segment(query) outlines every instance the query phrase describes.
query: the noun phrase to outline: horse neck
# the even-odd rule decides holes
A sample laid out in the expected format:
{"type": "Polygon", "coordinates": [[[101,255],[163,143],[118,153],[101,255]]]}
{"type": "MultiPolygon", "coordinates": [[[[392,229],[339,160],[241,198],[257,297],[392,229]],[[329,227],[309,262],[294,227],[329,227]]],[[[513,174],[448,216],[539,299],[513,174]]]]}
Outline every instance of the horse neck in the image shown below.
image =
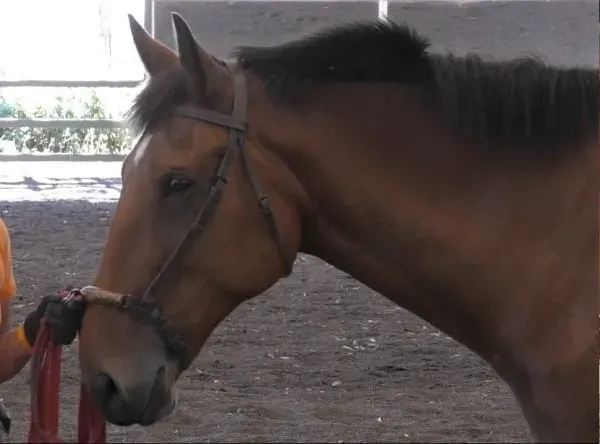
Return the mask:
{"type": "Polygon", "coordinates": [[[510,330],[509,317],[515,319],[510,302],[516,298],[547,293],[552,286],[579,285],[568,280],[557,282],[552,276],[564,276],[566,264],[554,258],[589,250],[590,221],[596,221],[590,199],[597,199],[597,180],[583,181],[577,174],[586,173],[577,161],[564,168],[531,166],[530,170],[497,166],[472,153],[479,147],[468,147],[446,128],[417,92],[401,87],[375,85],[367,87],[338,87],[323,92],[308,111],[297,114],[278,109],[269,115],[270,139],[277,141],[274,145],[305,190],[312,204],[303,218],[302,251],[321,258],[428,321],[489,359],[508,346],[490,333],[510,330]],[[580,238],[581,242],[565,239],[565,230],[580,238]]]}

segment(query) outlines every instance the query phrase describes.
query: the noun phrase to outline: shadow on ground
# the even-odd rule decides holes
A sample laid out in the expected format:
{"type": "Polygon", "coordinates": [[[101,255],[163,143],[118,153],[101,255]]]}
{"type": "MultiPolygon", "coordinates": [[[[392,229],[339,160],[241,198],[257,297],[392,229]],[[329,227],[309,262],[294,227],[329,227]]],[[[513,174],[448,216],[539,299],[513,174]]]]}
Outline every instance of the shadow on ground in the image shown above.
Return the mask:
{"type": "Polygon", "coordinates": [[[23,176],[12,178],[0,178],[0,196],[6,201],[74,199],[112,201],[118,199],[121,189],[121,179],[117,177],[53,177],[35,178],[31,176],[23,176]]]}

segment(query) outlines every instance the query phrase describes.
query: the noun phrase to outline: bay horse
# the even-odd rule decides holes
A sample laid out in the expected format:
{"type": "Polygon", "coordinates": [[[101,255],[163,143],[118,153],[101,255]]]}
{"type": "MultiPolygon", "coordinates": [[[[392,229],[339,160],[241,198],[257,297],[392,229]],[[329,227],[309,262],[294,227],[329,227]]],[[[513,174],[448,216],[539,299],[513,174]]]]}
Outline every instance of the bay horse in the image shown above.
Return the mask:
{"type": "Polygon", "coordinates": [[[503,61],[487,60],[472,54],[461,57],[430,52],[428,40],[405,25],[373,21],[337,26],[275,47],[239,47],[227,63],[211,55],[198,44],[182,16],[172,14],[177,52],[154,39],[130,16],[132,37],[149,79],[129,112],[140,137],[122,165],[122,189],[93,286],[86,290],[116,295],[117,304],[90,303],[79,334],[82,377],[109,423],[150,425],[169,414],[175,403],[173,384],[194,359],[215,327],[241,303],[261,293],[290,272],[298,252],[319,257],[440,329],[482,357],[512,389],[537,442],[598,442],[598,299],[599,81],[597,69],[554,67],[532,57],[503,61]]]}

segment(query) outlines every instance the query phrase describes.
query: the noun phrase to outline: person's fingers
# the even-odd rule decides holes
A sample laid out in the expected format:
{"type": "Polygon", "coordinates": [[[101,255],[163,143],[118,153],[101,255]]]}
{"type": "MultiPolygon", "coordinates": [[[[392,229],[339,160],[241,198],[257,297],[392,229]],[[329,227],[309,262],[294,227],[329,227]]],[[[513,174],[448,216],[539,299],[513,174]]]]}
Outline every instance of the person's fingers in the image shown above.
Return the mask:
{"type": "Polygon", "coordinates": [[[69,345],[74,341],[76,334],[69,332],[59,331],[61,330],[58,331],[53,331],[52,334],[52,338],[55,343],[59,345],[69,345]]]}
{"type": "Polygon", "coordinates": [[[67,345],[73,342],[80,328],[85,306],[79,301],[70,301],[66,303],[61,301],[48,303],[45,315],[52,331],[54,342],[61,345],[67,345]]]}
{"type": "Polygon", "coordinates": [[[49,305],[57,304],[61,303],[62,299],[60,296],[56,295],[50,295],[43,298],[38,307],[39,310],[41,310],[42,314],[46,312],[48,308],[49,305]]]}
{"type": "Polygon", "coordinates": [[[70,310],[74,312],[79,314],[83,313],[84,309],[85,309],[86,305],[85,301],[81,300],[77,300],[73,299],[64,303],[68,308],[70,310]]]}
{"type": "Polygon", "coordinates": [[[54,339],[57,344],[63,345],[67,345],[71,344],[74,340],[77,334],[77,330],[70,328],[63,329],[59,329],[54,335],[54,339]]]}
{"type": "Polygon", "coordinates": [[[60,299],[56,300],[52,300],[48,301],[46,311],[51,311],[54,313],[64,313],[65,316],[72,316],[81,315],[85,308],[85,304],[81,301],[77,300],[73,300],[65,301],[60,299]]]}
{"type": "Polygon", "coordinates": [[[60,300],[64,299],[64,297],[58,294],[51,294],[46,296],[45,295],[45,299],[49,301],[60,301],[60,300]]]}
{"type": "Polygon", "coordinates": [[[49,318],[49,325],[52,337],[55,343],[62,345],[67,345],[71,343],[74,339],[77,333],[77,328],[73,325],[64,319],[58,318],[49,318]]]}
{"type": "Polygon", "coordinates": [[[58,319],[63,317],[67,314],[67,309],[66,305],[59,301],[54,302],[50,302],[46,305],[45,314],[46,318],[54,318],[58,319]]]}

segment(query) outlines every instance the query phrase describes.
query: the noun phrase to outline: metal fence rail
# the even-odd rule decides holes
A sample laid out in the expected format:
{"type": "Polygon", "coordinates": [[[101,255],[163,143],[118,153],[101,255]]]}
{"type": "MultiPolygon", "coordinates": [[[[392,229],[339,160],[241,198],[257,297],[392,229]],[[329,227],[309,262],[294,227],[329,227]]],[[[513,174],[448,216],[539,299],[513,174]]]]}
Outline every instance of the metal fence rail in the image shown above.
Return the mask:
{"type": "MultiPolygon", "coordinates": [[[[76,128],[80,129],[87,128],[122,128],[125,120],[107,119],[63,119],[41,118],[0,118],[0,129],[31,128],[48,128],[53,129],[76,128]]],[[[62,87],[73,88],[135,88],[145,79],[137,80],[82,80],[78,81],[56,80],[32,80],[0,80],[0,88],[4,87],[8,88],[25,87],[41,87],[58,88],[62,87]]],[[[154,35],[154,0],[144,0],[145,4],[144,13],[144,28],[152,35],[154,35]]]]}
{"type": "MultiPolygon", "coordinates": [[[[118,128],[123,127],[124,120],[106,119],[66,119],[41,118],[0,118],[0,129],[31,128],[46,128],[53,129],[76,128],[80,129],[87,128],[118,128]]],[[[0,87],[56,87],[89,88],[105,87],[114,88],[133,88],[139,85],[144,80],[131,80],[115,81],[105,80],[83,81],[73,81],[33,80],[0,80],[0,87]]]]}
{"type": "Polygon", "coordinates": [[[108,129],[113,128],[122,128],[124,123],[124,119],[63,119],[41,118],[0,118],[0,129],[31,128],[43,128],[54,129],[75,128],[79,129],[92,128],[108,129]]]}
{"type": "MultiPolygon", "coordinates": [[[[0,118],[0,129],[31,128],[48,128],[52,129],[73,128],[81,129],[86,128],[122,128],[125,120],[105,119],[62,119],[40,118],[0,118]]],[[[57,87],[80,88],[135,88],[145,80],[83,80],[77,81],[55,80],[32,80],[0,80],[0,87],[14,88],[19,87],[57,87]]],[[[154,37],[155,19],[155,1],[162,1],[166,2],[170,0],[144,0],[145,4],[144,17],[144,27],[154,37]]],[[[388,0],[377,0],[378,14],[379,19],[387,20],[388,11],[388,0]]]]}
{"type": "Polygon", "coordinates": [[[5,87],[54,87],[58,88],[62,87],[77,88],[129,88],[138,86],[143,80],[122,80],[118,81],[110,80],[83,80],[79,81],[53,80],[0,80],[0,88],[5,87]]]}

